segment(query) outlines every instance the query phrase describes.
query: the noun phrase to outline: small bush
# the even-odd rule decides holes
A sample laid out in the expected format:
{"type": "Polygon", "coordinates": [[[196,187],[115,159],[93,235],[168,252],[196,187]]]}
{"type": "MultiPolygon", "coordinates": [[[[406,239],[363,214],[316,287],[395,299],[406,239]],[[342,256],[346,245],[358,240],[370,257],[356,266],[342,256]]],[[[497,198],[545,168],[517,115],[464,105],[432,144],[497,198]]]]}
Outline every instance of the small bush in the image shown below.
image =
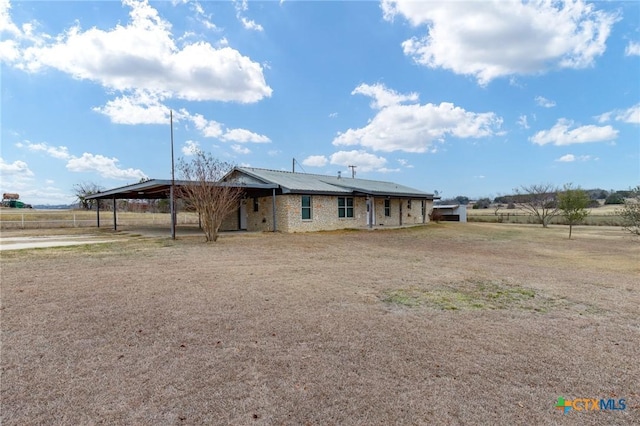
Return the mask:
{"type": "Polygon", "coordinates": [[[434,222],[437,223],[438,223],[443,219],[443,215],[441,211],[438,209],[432,209],[430,213],[429,214],[429,219],[434,222]]]}
{"type": "Polygon", "coordinates": [[[619,192],[614,192],[616,193],[611,193],[605,200],[605,205],[617,205],[624,204],[624,195],[619,192]]]}

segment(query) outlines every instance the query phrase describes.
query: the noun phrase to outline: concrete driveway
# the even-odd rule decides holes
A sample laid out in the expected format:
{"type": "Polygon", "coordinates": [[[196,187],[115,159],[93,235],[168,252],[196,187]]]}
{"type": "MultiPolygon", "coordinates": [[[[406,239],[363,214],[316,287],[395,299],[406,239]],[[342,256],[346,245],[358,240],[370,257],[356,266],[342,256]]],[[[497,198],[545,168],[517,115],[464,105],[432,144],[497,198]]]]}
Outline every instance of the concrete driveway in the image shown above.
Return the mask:
{"type": "Polygon", "coordinates": [[[53,235],[51,236],[37,236],[15,237],[0,237],[0,251],[40,248],[78,245],[104,243],[118,241],[114,239],[106,239],[94,236],[76,235],[53,235]]]}

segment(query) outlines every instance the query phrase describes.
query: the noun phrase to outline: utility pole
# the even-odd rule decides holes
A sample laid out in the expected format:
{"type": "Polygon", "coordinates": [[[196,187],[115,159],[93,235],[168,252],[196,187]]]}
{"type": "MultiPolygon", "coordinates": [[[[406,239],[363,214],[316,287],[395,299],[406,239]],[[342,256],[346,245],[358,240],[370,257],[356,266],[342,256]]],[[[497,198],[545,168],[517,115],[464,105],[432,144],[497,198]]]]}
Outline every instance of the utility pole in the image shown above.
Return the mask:
{"type": "Polygon", "coordinates": [[[358,166],[352,165],[347,166],[351,169],[352,178],[355,178],[355,173],[356,175],[355,168],[358,166]]]}
{"type": "Polygon", "coordinates": [[[170,200],[171,229],[171,237],[174,241],[176,237],[176,230],[175,199],[175,179],[174,156],[174,142],[173,127],[172,110],[170,110],[170,120],[171,142],[171,177],[170,200]]]}

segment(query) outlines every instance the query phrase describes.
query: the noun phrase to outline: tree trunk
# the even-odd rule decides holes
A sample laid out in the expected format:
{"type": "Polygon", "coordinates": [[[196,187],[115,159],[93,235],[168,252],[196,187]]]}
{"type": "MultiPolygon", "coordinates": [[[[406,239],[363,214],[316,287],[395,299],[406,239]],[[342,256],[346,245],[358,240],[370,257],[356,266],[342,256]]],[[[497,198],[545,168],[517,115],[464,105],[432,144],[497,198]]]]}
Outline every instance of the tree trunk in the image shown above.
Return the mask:
{"type": "Polygon", "coordinates": [[[572,231],[572,224],[569,224],[570,228],[569,237],[569,239],[571,239],[572,231]]]}

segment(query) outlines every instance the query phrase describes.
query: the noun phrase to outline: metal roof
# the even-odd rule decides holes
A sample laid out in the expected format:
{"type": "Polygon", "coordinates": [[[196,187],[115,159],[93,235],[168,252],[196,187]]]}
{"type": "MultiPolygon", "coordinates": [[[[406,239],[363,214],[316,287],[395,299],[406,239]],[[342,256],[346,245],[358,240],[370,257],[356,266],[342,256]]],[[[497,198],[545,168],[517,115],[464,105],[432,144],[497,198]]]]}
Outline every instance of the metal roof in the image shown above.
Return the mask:
{"type": "Polygon", "coordinates": [[[266,183],[275,183],[282,189],[282,193],[301,193],[344,194],[360,193],[369,195],[390,196],[424,198],[433,199],[434,195],[409,187],[391,182],[312,174],[243,167],[237,167],[228,176],[233,180],[240,178],[236,172],[242,173],[266,183]]]}
{"type": "Polygon", "coordinates": [[[461,206],[459,205],[461,204],[454,204],[450,205],[434,205],[433,208],[436,209],[455,209],[461,206]]]}
{"type": "MultiPolygon", "coordinates": [[[[390,182],[322,175],[290,172],[255,168],[239,167],[234,169],[223,178],[223,182],[214,183],[218,185],[229,185],[241,187],[250,190],[280,189],[282,194],[293,193],[335,195],[364,194],[368,195],[434,199],[434,195],[416,189],[390,182]]],[[[168,198],[171,186],[171,180],[163,180],[153,179],[147,181],[112,189],[87,196],[86,199],[161,199],[168,198]]],[[[189,181],[175,180],[176,187],[187,185],[189,181]]]]}
{"type": "MultiPolygon", "coordinates": [[[[163,180],[153,179],[147,181],[117,188],[86,196],[85,198],[89,200],[94,199],[161,199],[169,198],[169,194],[172,180],[163,180]]],[[[248,189],[268,189],[277,188],[277,185],[271,184],[242,183],[233,185],[248,189]]],[[[177,187],[187,185],[190,181],[176,180],[174,185],[177,187]]],[[[226,185],[226,183],[217,183],[217,185],[226,185]]]]}

